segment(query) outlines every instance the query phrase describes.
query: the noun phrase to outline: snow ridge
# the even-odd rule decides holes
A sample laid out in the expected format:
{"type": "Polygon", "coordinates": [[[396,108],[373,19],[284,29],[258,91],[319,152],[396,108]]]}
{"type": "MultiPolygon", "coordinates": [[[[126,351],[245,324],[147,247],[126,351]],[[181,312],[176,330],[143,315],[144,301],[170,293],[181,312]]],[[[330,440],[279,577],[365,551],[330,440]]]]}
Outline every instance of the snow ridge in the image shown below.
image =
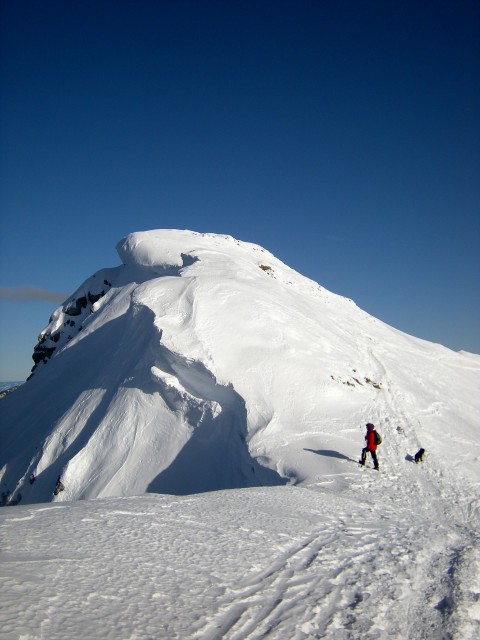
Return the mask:
{"type": "Polygon", "coordinates": [[[358,459],[365,421],[374,421],[384,436],[380,466],[393,468],[404,463],[406,453],[422,446],[438,461],[446,456],[437,434],[457,425],[448,442],[458,471],[458,481],[469,487],[477,487],[479,447],[478,356],[457,353],[401,333],[289,268],[263,248],[225,236],[173,230],[132,233],[116,246],[123,265],[101,271],[86,280],[72,296],[55,311],[36,348],[37,355],[52,349],[49,357],[39,357],[30,381],[2,400],[2,448],[0,474],[6,504],[134,495],[149,491],[181,494],[220,489],[291,483],[313,485],[334,473],[336,483],[345,484],[337,472],[344,460],[358,459]],[[52,495],[58,477],[65,488],[59,495],[52,495]],[[333,455],[312,455],[312,451],[332,451],[333,455]]]}
{"type": "Polygon", "coordinates": [[[427,640],[434,638],[475,640],[480,634],[480,465],[480,356],[450,350],[401,333],[286,266],[262,248],[224,236],[170,229],[129,235],[117,245],[123,264],[91,276],[54,314],[41,336],[45,347],[56,349],[38,362],[31,380],[0,400],[1,424],[0,478],[3,504],[16,507],[0,510],[2,605],[0,637],[74,640],[86,637],[258,640],[370,639],[427,640]],[[367,422],[373,422],[384,438],[378,450],[381,473],[358,465],[367,422]],[[414,454],[421,446],[427,451],[424,463],[415,465],[414,454]],[[58,477],[65,490],[52,495],[58,477]]]}

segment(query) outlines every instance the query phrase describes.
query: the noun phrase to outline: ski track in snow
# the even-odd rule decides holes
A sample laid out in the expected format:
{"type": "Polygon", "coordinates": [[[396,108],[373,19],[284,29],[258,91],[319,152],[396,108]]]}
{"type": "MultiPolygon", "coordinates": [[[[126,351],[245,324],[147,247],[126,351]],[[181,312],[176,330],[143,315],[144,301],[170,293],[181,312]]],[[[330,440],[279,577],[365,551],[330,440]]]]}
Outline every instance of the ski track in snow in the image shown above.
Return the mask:
{"type": "MultiPolygon", "coordinates": [[[[43,506],[18,506],[2,510],[0,518],[2,536],[1,571],[2,606],[0,640],[74,640],[81,638],[211,640],[310,639],[349,640],[395,638],[399,640],[475,640],[480,634],[480,556],[478,526],[478,501],[455,471],[431,458],[418,467],[405,459],[405,451],[415,452],[419,445],[415,418],[411,418],[378,356],[364,343],[365,356],[388,390],[361,411],[383,426],[384,443],[379,450],[381,473],[357,467],[352,458],[338,452],[306,450],[305,456],[318,453],[337,459],[337,471],[306,480],[305,488],[289,487],[226,491],[182,497],[156,495],[43,506]]],[[[295,434],[301,440],[314,435],[308,431],[295,434]]],[[[351,427],[338,428],[351,439],[351,427]]]]}
{"type": "Polygon", "coordinates": [[[318,640],[477,640],[480,636],[480,531],[478,407],[478,356],[455,353],[398,332],[289,269],[264,249],[225,237],[169,230],[129,235],[119,246],[124,266],[93,275],[69,301],[76,304],[109,283],[110,290],[75,318],[77,332],[70,341],[71,317],[59,307],[43,336],[62,349],[23,387],[2,400],[9,448],[1,469],[6,508],[0,510],[0,640],[318,640]],[[366,420],[374,423],[385,438],[379,450],[381,473],[358,467],[366,420]],[[415,466],[411,458],[421,445],[427,449],[426,462],[415,466]],[[51,494],[59,473],[66,487],[55,499],[51,494]],[[287,477],[299,486],[258,486],[283,482],[287,477]]]}
{"type": "Polygon", "coordinates": [[[103,638],[233,640],[330,638],[334,640],[373,638],[474,640],[480,630],[478,538],[452,492],[449,496],[433,472],[410,464],[411,471],[403,483],[397,474],[356,469],[346,473],[350,488],[342,493],[314,488],[281,487],[226,491],[184,497],[154,496],[87,501],[53,506],[20,506],[3,509],[0,515],[2,538],[1,569],[2,603],[0,638],[7,640],[103,638]]]}
{"type": "MultiPolygon", "coordinates": [[[[269,638],[335,638],[431,638],[476,637],[454,632],[455,624],[451,619],[463,596],[458,587],[455,574],[469,550],[471,555],[465,562],[475,576],[475,563],[471,568],[470,562],[474,559],[478,570],[478,555],[471,554],[473,547],[465,548],[461,535],[451,533],[435,519],[427,525],[421,516],[416,523],[411,511],[406,510],[407,517],[403,520],[398,517],[398,499],[383,508],[367,502],[364,508],[354,513],[338,510],[333,517],[325,517],[320,527],[275,559],[272,564],[242,580],[219,601],[217,615],[194,637],[210,640],[229,637],[233,640],[269,638]],[[426,539],[431,545],[430,549],[425,548],[426,539]]],[[[363,488],[372,491],[380,484],[391,489],[395,484],[395,478],[362,480],[363,488]]],[[[478,599],[478,593],[472,593],[471,598],[473,605],[478,599]]]]}

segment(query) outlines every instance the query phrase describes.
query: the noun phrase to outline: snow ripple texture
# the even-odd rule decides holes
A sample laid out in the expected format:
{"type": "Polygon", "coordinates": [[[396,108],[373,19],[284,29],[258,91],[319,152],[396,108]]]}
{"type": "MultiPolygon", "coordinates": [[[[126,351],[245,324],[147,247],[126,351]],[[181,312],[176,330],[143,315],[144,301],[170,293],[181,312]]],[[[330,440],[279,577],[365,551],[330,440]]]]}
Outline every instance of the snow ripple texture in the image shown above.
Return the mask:
{"type": "Polygon", "coordinates": [[[477,640],[480,636],[480,430],[480,355],[457,353],[399,332],[287,267],[260,247],[213,234],[162,230],[129,235],[118,246],[124,265],[94,274],[54,315],[41,335],[40,354],[54,354],[36,368],[33,378],[0,400],[0,479],[4,508],[0,510],[0,640],[152,639],[227,640],[356,640],[394,638],[400,640],[477,640]],[[367,422],[373,422],[384,437],[378,453],[381,473],[358,465],[367,422]],[[420,446],[427,450],[425,462],[416,466],[413,457],[420,446]],[[59,475],[65,490],[52,494],[59,475]]]}
{"type": "Polygon", "coordinates": [[[0,634],[1,640],[58,640],[88,638],[234,640],[269,638],[301,640],[319,638],[339,640],[396,638],[416,640],[477,638],[480,630],[480,559],[477,530],[451,495],[446,497],[437,480],[412,465],[409,482],[404,487],[398,477],[379,475],[372,470],[345,471],[345,478],[352,487],[341,494],[318,488],[277,487],[231,490],[181,497],[154,495],[126,498],[114,498],[46,506],[18,506],[0,511],[2,608],[0,634]]]}

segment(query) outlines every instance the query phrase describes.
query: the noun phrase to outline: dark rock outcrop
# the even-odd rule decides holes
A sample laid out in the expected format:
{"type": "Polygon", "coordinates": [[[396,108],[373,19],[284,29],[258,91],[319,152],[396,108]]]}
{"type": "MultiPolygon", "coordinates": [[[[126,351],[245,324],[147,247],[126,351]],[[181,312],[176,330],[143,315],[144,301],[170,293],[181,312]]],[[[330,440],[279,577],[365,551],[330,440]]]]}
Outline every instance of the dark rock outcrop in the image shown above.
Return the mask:
{"type": "Polygon", "coordinates": [[[64,344],[73,338],[72,332],[72,328],[76,328],[77,332],[81,331],[83,320],[93,312],[92,306],[104,296],[107,290],[113,285],[106,279],[104,281],[104,287],[100,292],[94,293],[90,291],[84,292],[79,297],[70,299],[66,304],[50,317],[49,324],[51,325],[60,312],[61,326],[70,328],[67,334],[63,329],[58,330],[59,323],[58,322],[51,328],[49,326],[40,334],[37,345],[34,348],[32,358],[35,363],[28,379],[32,376],[35,370],[40,363],[46,364],[55,352],[57,348],[61,348],[64,344]],[[70,317],[77,317],[76,321],[70,317]]]}

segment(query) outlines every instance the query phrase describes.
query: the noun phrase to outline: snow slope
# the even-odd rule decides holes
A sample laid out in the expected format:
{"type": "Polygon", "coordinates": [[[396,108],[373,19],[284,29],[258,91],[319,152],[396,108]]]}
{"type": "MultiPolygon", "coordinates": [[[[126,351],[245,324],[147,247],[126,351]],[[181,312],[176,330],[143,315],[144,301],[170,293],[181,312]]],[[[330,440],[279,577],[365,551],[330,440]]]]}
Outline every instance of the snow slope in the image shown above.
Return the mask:
{"type": "Polygon", "coordinates": [[[0,638],[296,638],[477,638],[480,630],[479,478],[480,430],[480,356],[458,352],[405,335],[290,269],[262,248],[229,237],[185,231],[161,230],[132,234],[117,245],[123,265],[95,273],[54,313],[35,350],[37,365],[30,380],[0,401],[2,499],[15,507],[0,510],[2,608],[0,638]],[[379,449],[381,474],[357,466],[367,421],[374,422],[385,440],[379,449]],[[412,456],[421,445],[428,451],[424,464],[415,466],[412,456]],[[65,489],[56,496],[51,495],[59,476],[65,489]]]}
{"type": "Polygon", "coordinates": [[[474,640],[480,636],[480,557],[477,532],[455,501],[455,493],[446,491],[444,480],[426,467],[406,466],[403,478],[355,468],[344,461],[342,481],[349,481],[349,488],[339,492],[323,488],[272,487],[222,491],[186,496],[149,495],[47,505],[20,506],[0,510],[2,607],[0,613],[0,639],[5,640],[161,639],[298,640],[326,638],[330,640],[422,640],[443,639],[474,640]]]}
{"type": "Polygon", "coordinates": [[[175,230],[162,230],[130,234],[117,247],[123,266],[96,272],[54,313],[35,350],[37,366],[30,381],[1,401],[2,447],[0,466],[2,489],[13,502],[48,502],[59,475],[66,489],[56,500],[134,495],[149,492],[183,494],[218,489],[293,483],[308,484],[337,470],[344,457],[358,459],[365,421],[373,421],[385,435],[381,465],[393,469],[403,466],[406,453],[424,445],[434,460],[454,466],[461,484],[478,483],[480,356],[460,353],[408,336],[378,321],[346,300],[293,271],[261,247],[223,236],[175,230]],[[327,451],[327,455],[314,456],[315,450],[327,451]],[[450,440],[446,459],[444,438],[450,440]]]}

